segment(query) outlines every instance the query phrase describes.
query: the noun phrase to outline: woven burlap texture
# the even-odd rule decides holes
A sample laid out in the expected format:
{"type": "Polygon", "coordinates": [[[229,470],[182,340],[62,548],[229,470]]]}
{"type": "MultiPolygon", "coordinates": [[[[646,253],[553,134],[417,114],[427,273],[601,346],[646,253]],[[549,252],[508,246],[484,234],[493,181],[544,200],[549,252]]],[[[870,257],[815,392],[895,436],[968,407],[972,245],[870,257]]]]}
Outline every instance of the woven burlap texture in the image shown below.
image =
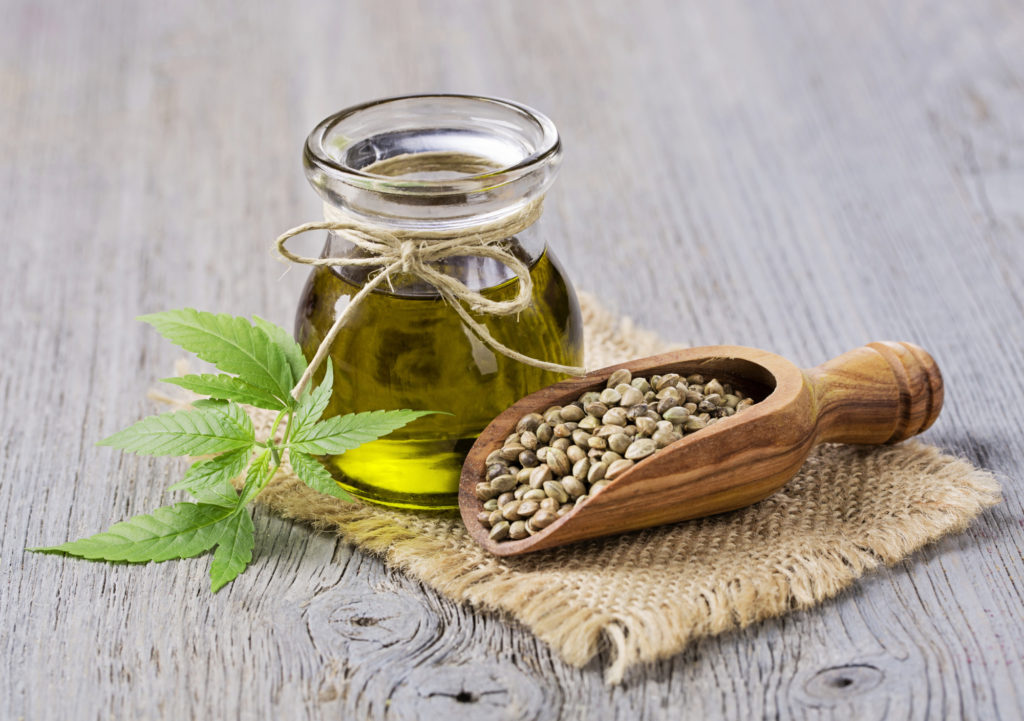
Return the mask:
{"type": "MultiPolygon", "coordinates": [[[[869,569],[896,562],[942,535],[964,529],[980,512],[999,501],[999,487],[993,475],[921,443],[909,442],[891,447],[870,448],[830,445],[816,449],[797,476],[778,493],[747,509],[697,521],[686,522],[509,559],[494,558],[474,543],[455,514],[429,514],[344,503],[310,490],[286,470],[258,499],[282,517],[304,521],[373,553],[449,598],[515,618],[575,667],[588,663],[606,642],[610,649],[606,681],[617,684],[631,666],[675,655],[694,639],[740,627],[793,610],[810,607],[838,593],[869,569]]],[[[603,310],[590,296],[582,295],[588,368],[661,352],[668,347],[659,337],[603,310]]],[[[258,426],[268,427],[268,415],[256,410],[258,426]]]]}

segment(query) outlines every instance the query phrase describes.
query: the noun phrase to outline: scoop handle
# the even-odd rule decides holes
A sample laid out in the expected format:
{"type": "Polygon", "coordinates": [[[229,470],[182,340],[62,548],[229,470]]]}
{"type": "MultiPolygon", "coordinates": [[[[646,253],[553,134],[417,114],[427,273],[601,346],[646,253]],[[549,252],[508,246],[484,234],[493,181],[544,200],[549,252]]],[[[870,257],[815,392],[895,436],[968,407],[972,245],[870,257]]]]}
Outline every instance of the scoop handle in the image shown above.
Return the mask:
{"type": "Polygon", "coordinates": [[[935,360],[923,349],[911,343],[886,341],[872,343],[850,351],[804,373],[811,382],[817,413],[817,441],[862,444],[896,443],[926,430],[939,415],[943,402],[943,381],[935,360]]]}

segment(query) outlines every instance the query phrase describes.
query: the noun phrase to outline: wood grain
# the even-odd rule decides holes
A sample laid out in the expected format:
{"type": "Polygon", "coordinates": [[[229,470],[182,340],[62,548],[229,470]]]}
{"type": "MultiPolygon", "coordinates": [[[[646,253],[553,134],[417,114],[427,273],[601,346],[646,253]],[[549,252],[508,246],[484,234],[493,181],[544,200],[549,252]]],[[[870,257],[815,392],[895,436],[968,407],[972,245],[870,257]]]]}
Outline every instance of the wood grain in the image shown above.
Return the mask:
{"type": "Polygon", "coordinates": [[[655,2],[473,3],[454,0],[273,3],[4,0],[0,37],[0,208],[7,273],[0,285],[0,406],[3,410],[0,582],[0,716],[7,718],[458,718],[770,718],[1015,719],[1024,716],[1024,512],[1019,482],[1024,466],[1018,398],[1024,393],[1024,125],[1024,13],[1004,2],[655,2]],[[303,277],[273,262],[267,250],[279,231],[316,216],[319,204],[300,171],[301,141],[319,119],[348,104],[385,95],[431,90],[514,97],[552,116],[563,134],[567,161],[545,211],[547,227],[575,282],[664,336],[692,344],[732,343],[767,348],[804,367],[875,338],[905,338],[930,350],[943,370],[947,393],[945,412],[924,438],[996,471],[1004,479],[1006,501],[961,535],[946,539],[820,607],[714,639],[606,688],[598,665],[571,670],[521,628],[452,604],[331,538],[258,513],[257,561],[244,576],[212,599],[205,590],[207,561],[110,567],[26,554],[23,548],[89,533],[167,500],[161,490],[183,469],[177,461],[139,459],[93,444],[153,409],[144,393],[180,356],[133,318],[140,313],[187,305],[289,322],[303,277]]]}

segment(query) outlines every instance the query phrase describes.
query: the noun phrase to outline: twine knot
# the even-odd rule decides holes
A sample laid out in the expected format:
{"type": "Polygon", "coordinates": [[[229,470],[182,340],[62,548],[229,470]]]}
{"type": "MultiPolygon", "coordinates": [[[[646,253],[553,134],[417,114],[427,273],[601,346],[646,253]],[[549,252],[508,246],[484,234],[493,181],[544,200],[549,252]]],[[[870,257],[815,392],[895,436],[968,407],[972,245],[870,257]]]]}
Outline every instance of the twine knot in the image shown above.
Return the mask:
{"type": "Polygon", "coordinates": [[[400,268],[402,272],[409,274],[413,274],[414,263],[416,259],[417,246],[415,241],[409,240],[401,241],[400,250],[400,268]]]}
{"type": "Polygon", "coordinates": [[[530,357],[505,346],[494,338],[485,326],[473,319],[463,304],[476,313],[498,316],[514,315],[528,308],[532,302],[533,283],[528,267],[501,242],[532,225],[541,213],[541,202],[538,198],[509,216],[467,228],[439,230],[412,230],[388,228],[356,221],[325,203],[325,221],[302,224],[285,232],[275,240],[277,252],[288,261],[318,267],[366,267],[377,268],[336,318],[292,394],[297,399],[326,357],[350,312],[384,280],[390,284],[392,273],[399,272],[411,275],[431,285],[486,346],[516,361],[545,370],[577,376],[585,374],[585,368],[558,364],[530,357]],[[474,256],[496,260],[510,269],[519,282],[516,297],[506,301],[493,300],[470,288],[456,278],[433,267],[436,262],[458,256],[474,256]],[[364,252],[360,255],[318,258],[296,255],[286,248],[289,239],[305,232],[324,229],[333,231],[364,252]]]}

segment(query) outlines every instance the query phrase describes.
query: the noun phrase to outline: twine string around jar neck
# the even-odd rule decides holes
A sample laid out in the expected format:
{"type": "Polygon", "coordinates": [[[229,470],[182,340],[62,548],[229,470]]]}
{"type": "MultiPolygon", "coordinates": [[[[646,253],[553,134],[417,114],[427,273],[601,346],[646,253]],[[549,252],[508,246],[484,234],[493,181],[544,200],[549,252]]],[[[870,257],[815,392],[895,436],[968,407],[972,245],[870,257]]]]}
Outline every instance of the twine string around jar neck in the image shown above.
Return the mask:
{"type": "MultiPolygon", "coordinates": [[[[317,267],[380,267],[379,271],[371,273],[366,282],[337,317],[318,347],[303,376],[292,390],[293,397],[299,397],[325,359],[348,317],[364,298],[384,281],[391,282],[391,274],[397,272],[414,276],[432,286],[481,341],[495,351],[518,362],[544,370],[577,376],[585,375],[585,368],[559,364],[527,356],[499,342],[484,325],[473,318],[468,311],[495,316],[514,315],[528,308],[532,300],[533,284],[528,266],[500,243],[531,226],[541,215],[542,201],[539,197],[507,216],[466,228],[434,230],[392,228],[355,221],[333,206],[325,204],[325,220],[302,224],[283,233],[276,240],[276,251],[287,261],[317,267]],[[514,299],[503,301],[493,300],[470,288],[456,278],[438,270],[433,264],[457,256],[472,256],[496,260],[510,269],[518,280],[518,291],[514,299]],[[286,246],[288,239],[313,230],[331,230],[366,253],[364,257],[337,257],[315,258],[292,253],[286,246]]],[[[406,173],[410,159],[400,156],[371,165],[374,174],[397,175],[406,173]]],[[[443,169],[480,167],[481,158],[469,156],[476,165],[467,167],[468,161],[459,157],[434,157],[432,161],[445,164],[443,169]]],[[[421,160],[414,169],[421,171],[435,169],[424,165],[421,160]]],[[[431,153],[431,156],[462,155],[431,153]]]]}

